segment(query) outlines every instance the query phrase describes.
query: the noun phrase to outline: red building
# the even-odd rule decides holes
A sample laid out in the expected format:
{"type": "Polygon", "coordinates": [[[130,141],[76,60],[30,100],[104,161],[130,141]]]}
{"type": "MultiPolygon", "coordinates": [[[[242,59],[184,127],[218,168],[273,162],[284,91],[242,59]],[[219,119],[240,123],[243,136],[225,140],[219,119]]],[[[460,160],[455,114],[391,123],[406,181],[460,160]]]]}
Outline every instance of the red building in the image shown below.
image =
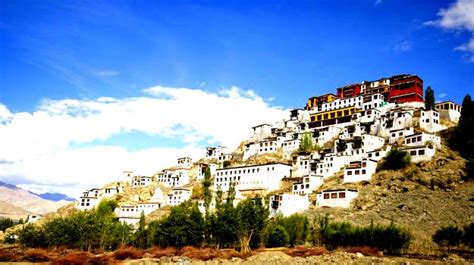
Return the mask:
{"type": "Polygon", "coordinates": [[[337,89],[337,97],[341,99],[359,96],[361,92],[361,88],[359,84],[353,84],[338,88],[337,89]]]}
{"type": "Polygon", "coordinates": [[[411,102],[424,102],[423,91],[423,80],[417,76],[413,75],[397,75],[399,76],[394,76],[390,78],[390,90],[388,98],[385,99],[390,102],[400,103],[411,102]]]}

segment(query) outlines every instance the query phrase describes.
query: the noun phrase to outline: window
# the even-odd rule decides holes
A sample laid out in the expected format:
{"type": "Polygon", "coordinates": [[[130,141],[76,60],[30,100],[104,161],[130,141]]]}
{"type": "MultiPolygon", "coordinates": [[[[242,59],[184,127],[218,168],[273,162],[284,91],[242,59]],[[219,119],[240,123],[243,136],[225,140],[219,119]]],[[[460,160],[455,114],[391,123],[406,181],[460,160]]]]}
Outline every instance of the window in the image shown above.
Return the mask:
{"type": "Polygon", "coordinates": [[[364,168],[362,171],[362,174],[366,174],[366,170],[364,168]]]}
{"type": "Polygon", "coordinates": [[[425,150],[421,149],[422,150],[418,150],[418,155],[425,155],[425,150]]]}
{"type": "Polygon", "coordinates": [[[331,193],[331,199],[337,199],[337,193],[331,193]]]}
{"type": "Polygon", "coordinates": [[[347,173],[347,175],[352,175],[352,171],[348,170],[347,173]]]}
{"type": "Polygon", "coordinates": [[[412,150],[411,152],[410,150],[410,155],[413,156],[417,155],[416,154],[416,150],[412,150]]]}
{"type": "Polygon", "coordinates": [[[360,173],[360,171],[359,170],[355,170],[355,175],[359,175],[360,173]]]}
{"type": "Polygon", "coordinates": [[[324,194],[324,199],[329,199],[329,194],[327,193],[324,194]]]}
{"type": "Polygon", "coordinates": [[[343,199],[344,197],[345,199],[345,192],[339,192],[339,198],[343,199]]]}

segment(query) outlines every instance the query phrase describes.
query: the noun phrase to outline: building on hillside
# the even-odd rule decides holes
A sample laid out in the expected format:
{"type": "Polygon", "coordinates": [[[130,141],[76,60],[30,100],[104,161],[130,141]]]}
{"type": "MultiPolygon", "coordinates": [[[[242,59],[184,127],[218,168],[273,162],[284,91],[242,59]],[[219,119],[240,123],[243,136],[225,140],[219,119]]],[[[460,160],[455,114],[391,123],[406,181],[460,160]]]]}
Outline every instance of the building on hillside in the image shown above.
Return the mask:
{"type": "Polygon", "coordinates": [[[308,176],[303,176],[299,182],[294,183],[292,189],[292,193],[301,195],[310,194],[314,191],[318,189],[323,183],[323,178],[322,176],[312,175],[306,175],[308,176]]]}
{"type": "Polygon", "coordinates": [[[379,161],[383,158],[386,157],[387,154],[391,149],[390,145],[385,148],[385,150],[382,148],[378,149],[368,152],[366,158],[371,159],[369,160],[379,161]]]}
{"type": "Polygon", "coordinates": [[[325,190],[317,194],[316,206],[321,207],[336,207],[349,208],[352,201],[354,199],[358,196],[358,191],[351,189],[336,189],[332,190],[325,190]]]}
{"type": "Polygon", "coordinates": [[[317,109],[321,104],[331,102],[337,99],[337,96],[333,94],[327,94],[319,96],[309,98],[305,107],[306,111],[307,110],[317,109]]]}
{"type": "Polygon", "coordinates": [[[291,193],[283,193],[271,196],[270,195],[269,206],[269,214],[272,218],[278,215],[289,216],[296,213],[306,211],[309,207],[309,201],[308,196],[295,194],[291,193]]]}
{"type": "Polygon", "coordinates": [[[433,147],[437,147],[441,145],[441,138],[438,136],[432,134],[424,133],[416,133],[418,134],[413,134],[405,137],[405,141],[404,144],[408,146],[416,146],[427,145],[428,143],[432,143],[433,147]]]}
{"type": "Polygon", "coordinates": [[[198,168],[197,177],[196,175],[197,180],[203,180],[205,176],[205,171],[208,166],[209,168],[211,177],[212,176],[214,176],[216,171],[218,167],[218,165],[214,163],[200,163],[199,165],[198,163],[198,168]]]}
{"type": "Polygon", "coordinates": [[[365,95],[378,94],[379,94],[383,95],[386,100],[389,96],[390,90],[390,78],[381,78],[381,79],[373,81],[363,81],[360,86],[361,88],[361,93],[365,95]]]}
{"type": "Polygon", "coordinates": [[[188,174],[189,170],[188,168],[181,168],[177,167],[179,168],[173,168],[165,169],[158,173],[157,178],[157,182],[164,185],[166,187],[171,187],[182,186],[190,183],[190,179],[188,174]]]}
{"type": "MultiPolygon", "coordinates": [[[[202,199],[198,200],[193,200],[197,203],[199,211],[204,214],[206,211],[205,205],[205,201],[202,199]]],[[[215,201],[216,200],[212,200],[209,204],[209,210],[211,210],[215,209],[216,206],[215,201]]]]}
{"type": "Polygon", "coordinates": [[[218,156],[217,160],[219,161],[217,162],[222,162],[231,160],[233,158],[232,154],[228,153],[224,154],[223,154],[219,156],[218,156]]]}
{"type": "Polygon", "coordinates": [[[369,159],[363,159],[365,160],[349,162],[351,163],[349,165],[345,167],[344,172],[344,183],[351,183],[365,181],[369,181],[374,173],[376,172],[377,164],[377,162],[369,159]]]}
{"type": "Polygon", "coordinates": [[[440,131],[445,129],[445,126],[441,125],[440,122],[440,116],[438,112],[433,110],[423,111],[425,110],[418,110],[420,111],[415,111],[414,115],[414,119],[422,130],[432,133],[440,131]]]}
{"type": "Polygon", "coordinates": [[[272,126],[269,124],[259,124],[261,125],[253,126],[252,129],[252,134],[251,141],[260,141],[272,135],[271,130],[272,130],[272,126]]]}
{"type": "Polygon", "coordinates": [[[190,199],[191,195],[191,190],[187,188],[173,188],[171,192],[171,193],[168,194],[168,198],[167,203],[168,205],[175,206],[180,204],[190,199]]]}
{"type": "Polygon", "coordinates": [[[123,188],[119,186],[115,186],[117,187],[105,188],[103,188],[101,193],[101,197],[105,197],[109,198],[114,196],[115,195],[119,193],[123,190],[123,188]]]}
{"type": "Polygon", "coordinates": [[[225,153],[227,153],[227,148],[223,146],[217,146],[213,147],[207,147],[206,149],[206,153],[205,158],[208,159],[218,159],[218,157],[225,153]]]}
{"type": "Polygon", "coordinates": [[[407,151],[409,154],[411,158],[411,162],[416,163],[423,161],[426,161],[431,160],[435,153],[435,149],[424,145],[420,146],[408,146],[400,148],[400,150],[407,151]]]}
{"type": "Polygon", "coordinates": [[[31,215],[29,214],[26,219],[26,223],[29,224],[33,224],[37,222],[39,220],[43,218],[43,216],[38,214],[31,214],[31,215]]]}
{"type": "Polygon", "coordinates": [[[446,101],[435,104],[435,110],[439,112],[440,116],[440,118],[454,122],[458,122],[461,115],[461,113],[462,107],[458,104],[455,103],[451,101],[446,101]]]}
{"type": "Polygon", "coordinates": [[[413,128],[402,128],[404,129],[391,130],[389,134],[389,144],[399,143],[403,143],[405,141],[405,137],[415,134],[413,128]]]}
{"type": "Polygon", "coordinates": [[[361,88],[359,84],[350,84],[352,85],[347,85],[343,87],[337,88],[337,97],[341,99],[350,98],[359,96],[361,93],[361,88]]]}
{"type": "Polygon", "coordinates": [[[300,139],[291,139],[283,141],[282,146],[282,148],[283,152],[289,154],[299,149],[300,143],[300,139]]]}
{"type": "Polygon", "coordinates": [[[78,202],[76,203],[76,207],[80,210],[91,210],[95,208],[98,205],[99,201],[99,192],[100,190],[96,188],[83,192],[83,196],[80,197],[78,202]]]}
{"type": "Polygon", "coordinates": [[[153,180],[153,178],[148,176],[134,176],[132,179],[132,187],[136,188],[137,187],[145,187],[151,184],[153,180]]]}
{"type": "Polygon", "coordinates": [[[227,168],[223,169],[217,169],[214,182],[214,190],[220,189],[226,193],[231,185],[235,185],[235,190],[255,190],[270,191],[279,189],[280,185],[280,180],[291,176],[291,166],[283,163],[267,163],[269,164],[227,168]]]}
{"type": "Polygon", "coordinates": [[[339,136],[340,133],[342,129],[342,127],[334,126],[331,126],[327,127],[313,130],[313,134],[312,136],[315,141],[316,145],[322,146],[328,142],[339,136]]]}
{"type": "Polygon", "coordinates": [[[177,159],[177,163],[178,167],[186,168],[190,168],[192,165],[192,159],[189,157],[182,157],[177,159]]]}
{"type": "Polygon", "coordinates": [[[115,211],[116,215],[120,218],[126,217],[127,218],[140,218],[140,217],[142,213],[146,216],[155,211],[161,208],[161,203],[157,202],[139,202],[138,204],[134,205],[124,205],[117,207],[115,211]]]}
{"type": "Polygon", "coordinates": [[[350,122],[353,114],[360,111],[360,109],[356,107],[352,106],[350,107],[342,108],[334,110],[325,111],[323,112],[311,113],[310,116],[309,128],[319,128],[337,124],[341,124],[350,122]]]}
{"type": "Polygon", "coordinates": [[[405,75],[400,75],[394,76],[390,78],[390,92],[387,101],[399,103],[412,102],[424,102],[423,91],[423,83],[422,79],[415,75],[409,75],[403,74],[405,75]]]}

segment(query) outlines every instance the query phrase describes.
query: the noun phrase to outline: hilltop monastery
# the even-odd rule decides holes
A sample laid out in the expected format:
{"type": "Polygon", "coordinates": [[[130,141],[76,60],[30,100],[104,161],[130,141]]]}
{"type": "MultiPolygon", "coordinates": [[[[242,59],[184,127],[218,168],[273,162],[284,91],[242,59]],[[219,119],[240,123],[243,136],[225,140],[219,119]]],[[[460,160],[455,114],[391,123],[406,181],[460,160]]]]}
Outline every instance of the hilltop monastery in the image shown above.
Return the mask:
{"type": "MultiPolygon", "coordinates": [[[[372,175],[377,171],[377,165],[386,155],[391,148],[396,147],[409,153],[413,163],[431,159],[442,141],[437,134],[448,127],[456,124],[460,116],[461,106],[451,101],[437,103],[434,110],[424,109],[423,80],[415,75],[404,74],[345,86],[336,89],[336,94],[326,94],[309,98],[304,108],[291,110],[289,118],[273,124],[262,124],[252,127],[252,136],[247,139],[239,152],[233,152],[222,146],[208,147],[199,161],[195,163],[188,157],[179,158],[175,167],[164,169],[152,176],[138,176],[129,171],[125,172],[132,188],[142,188],[157,183],[157,188],[151,198],[145,201],[138,198],[135,202],[119,206],[115,212],[121,220],[133,224],[137,223],[142,212],[147,215],[168,205],[173,206],[192,199],[192,191],[204,178],[205,168],[210,167],[213,191],[221,190],[225,193],[233,185],[236,195],[235,203],[243,199],[257,195],[270,197],[267,203],[272,216],[279,214],[287,216],[297,212],[303,212],[311,205],[318,207],[350,207],[351,201],[359,195],[357,189],[341,189],[323,190],[319,189],[326,179],[337,174],[343,174],[343,183],[370,182],[372,175]],[[281,153],[285,162],[276,162],[261,164],[244,163],[250,159],[263,154],[281,153]],[[316,148],[310,152],[300,152],[300,144],[306,136],[316,148]],[[232,161],[238,155],[243,163],[237,166],[225,161],[232,161]],[[289,189],[282,188],[282,183],[290,183],[289,189]],[[315,201],[309,198],[315,192],[315,201]]],[[[77,209],[93,209],[102,198],[110,198],[124,192],[124,187],[119,185],[113,188],[93,189],[86,191],[76,204],[77,209]]],[[[203,200],[196,199],[200,209],[204,211],[203,200]]]]}

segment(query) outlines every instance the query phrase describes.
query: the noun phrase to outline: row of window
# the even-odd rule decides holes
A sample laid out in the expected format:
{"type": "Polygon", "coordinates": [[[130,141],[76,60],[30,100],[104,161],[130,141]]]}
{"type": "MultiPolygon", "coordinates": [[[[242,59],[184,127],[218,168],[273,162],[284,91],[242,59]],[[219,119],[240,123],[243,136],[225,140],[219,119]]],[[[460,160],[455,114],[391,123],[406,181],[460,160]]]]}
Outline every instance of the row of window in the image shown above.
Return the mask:
{"type": "Polygon", "coordinates": [[[326,199],[344,199],[346,196],[345,192],[334,192],[332,193],[324,193],[323,198],[326,199]]]}
{"type": "Polygon", "coordinates": [[[356,109],[354,108],[349,108],[349,109],[334,111],[328,113],[312,115],[311,118],[311,122],[320,121],[348,116],[351,115],[356,112],[356,109]]]}
{"type": "MultiPolygon", "coordinates": [[[[245,169],[233,170],[217,171],[216,176],[230,175],[235,174],[241,174],[256,173],[260,172],[260,168],[253,168],[249,169],[245,169]]],[[[274,166],[270,167],[267,167],[267,171],[273,170],[272,171],[276,170],[275,169],[274,166]]]]}
{"type": "Polygon", "coordinates": [[[361,170],[357,169],[355,170],[347,170],[347,175],[353,175],[353,171],[354,171],[354,175],[358,175],[362,174],[362,175],[366,174],[366,170],[364,169],[361,170]]]}

